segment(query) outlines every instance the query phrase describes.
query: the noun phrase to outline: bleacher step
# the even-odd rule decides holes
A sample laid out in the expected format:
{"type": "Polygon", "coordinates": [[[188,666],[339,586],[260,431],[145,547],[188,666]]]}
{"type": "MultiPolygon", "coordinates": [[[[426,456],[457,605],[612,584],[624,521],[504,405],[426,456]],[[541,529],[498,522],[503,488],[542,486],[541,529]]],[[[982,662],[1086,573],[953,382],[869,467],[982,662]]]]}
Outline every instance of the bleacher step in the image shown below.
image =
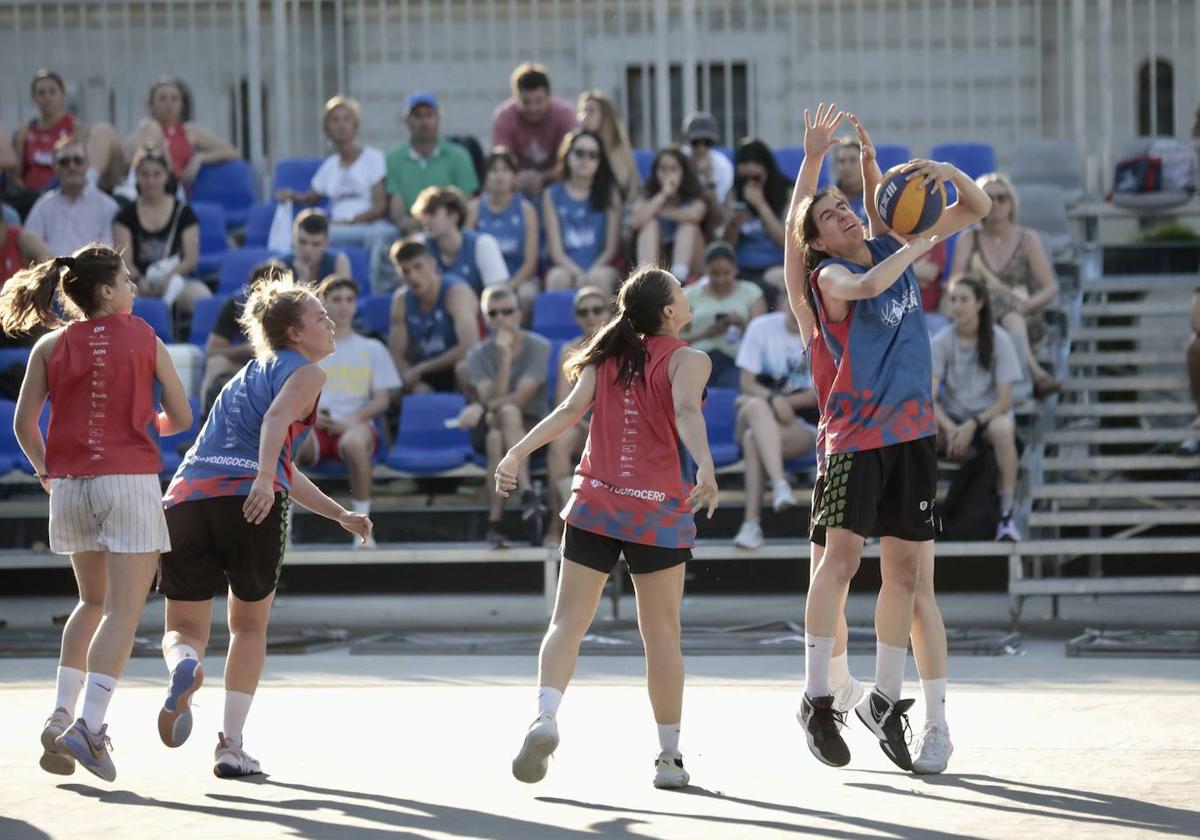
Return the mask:
{"type": "Polygon", "coordinates": [[[1188,387],[1187,378],[1180,376],[1097,376],[1091,377],[1070,378],[1062,383],[1062,391],[1073,392],[1106,391],[1170,391],[1183,390],[1188,387]]]}
{"type": "Polygon", "coordinates": [[[1200,508],[1174,509],[1133,509],[1109,510],[1033,511],[1030,515],[1029,524],[1033,527],[1064,527],[1150,525],[1200,525],[1200,508]]]}
{"type": "Polygon", "coordinates": [[[1187,319],[1181,317],[1178,324],[1172,324],[1170,329],[1164,329],[1162,325],[1157,325],[1152,330],[1146,326],[1084,326],[1075,328],[1070,331],[1070,337],[1073,342],[1090,341],[1143,341],[1150,338],[1157,340],[1168,339],[1176,336],[1183,337],[1190,334],[1190,327],[1187,319]]]}
{"type": "MultiPolygon", "coordinates": [[[[1142,482],[1110,482],[1092,483],[1054,483],[1044,484],[1034,488],[1031,495],[1036,499],[1101,499],[1126,498],[1130,499],[1158,497],[1175,498],[1200,498],[1200,482],[1182,481],[1142,482]]],[[[1193,542],[1200,552],[1200,540],[1193,542]]]]}
{"type": "Polygon", "coordinates": [[[1190,417],[1196,414],[1196,406],[1190,402],[1158,401],[1156,402],[1102,402],[1071,404],[1059,404],[1054,412],[1056,418],[1110,417],[1122,417],[1177,416],[1190,417]]]}
{"type": "Polygon", "coordinates": [[[1055,577],[1043,578],[1026,578],[1009,581],[1009,595],[1031,596],[1036,595],[1086,595],[1185,592],[1200,592],[1200,576],[1108,577],[1089,577],[1074,578],[1055,577]]]}
{"type": "Polygon", "coordinates": [[[1048,471],[1083,470],[1176,470],[1200,468],[1200,456],[1172,455],[1104,455],[1083,457],[1046,457],[1042,466],[1048,471]]]}
{"type": "Polygon", "coordinates": [[[1082,294],[1121,292],[1138,293],[1151,291],[1170,290],[1193,291],[1196,287],[1196,277],[1194,273],[1118,275],[1112,274],[1082,283],[1082,294]]]}
{"type": "Polygon", "coordinates": [[[1186,304],[1186,300],[1182,299],[1160,299],[1140,301],[1096,302],[1081,304],[1080,315],[1085,318],[1155,316],[1178,316],[1186,320],[1189,314],[1186,304]]]}
{"type": "Polygon", "coordinates": [[[1177,351],[1142,351],[1072,352],[1068,357],[1068,365],[1075,367],[1088,366],[1113,367],[1134,366],[1171,365],[1177,366],[1182,365],[1185,353],[1181,349],[1177,351]]]}
{"type": "Polygon", "coordinates": [[[1060,429],[1049,431],[1044,436],[1045,443],[1058,445],[1071,444],[1090,444],[1095,445],[1114,444],[1149,444],[1182,443],[1200,435],[1200,429],[1191,427],[1179,428],[1135,428],[1113,429],[1060,429]]]}

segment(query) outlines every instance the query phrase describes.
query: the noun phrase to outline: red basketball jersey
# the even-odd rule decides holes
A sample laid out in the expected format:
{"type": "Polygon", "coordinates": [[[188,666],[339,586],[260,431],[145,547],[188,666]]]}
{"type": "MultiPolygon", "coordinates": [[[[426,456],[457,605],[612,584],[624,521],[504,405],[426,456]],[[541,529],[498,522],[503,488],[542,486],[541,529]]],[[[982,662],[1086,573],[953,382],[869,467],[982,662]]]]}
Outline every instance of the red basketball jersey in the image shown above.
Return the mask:
{"type": "Polygon", "coordinates": [[[42,128],[36,119],[28,124],[25,134],[23,147],[22,178],[28,189],[43,190],[49,182],[55,178],[54,163],[54,146],[60,139],[72,136],[75,132],[75,118],[73,114],[67,113],[49,128],[42,128]]]}

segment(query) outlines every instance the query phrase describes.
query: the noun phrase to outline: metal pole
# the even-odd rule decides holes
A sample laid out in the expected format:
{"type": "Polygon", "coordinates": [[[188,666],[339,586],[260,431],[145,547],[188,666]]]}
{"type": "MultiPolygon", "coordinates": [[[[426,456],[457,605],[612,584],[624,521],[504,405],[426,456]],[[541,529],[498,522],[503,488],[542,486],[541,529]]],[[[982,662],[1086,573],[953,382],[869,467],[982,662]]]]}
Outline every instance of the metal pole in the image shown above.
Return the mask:
{"type": "Polygon", "coordinates": [[[1112,170],[1113,158],[1114,103],[1113,99],[1116,83],[1112,58],[1112,0],[1099,0],[1099,22],[1098,48],[1099,52],[1099,78],[1103,83],[1101,103],[1101,147],[1100,194],[1107,194],[1106,178],[1112,170]]]}
{"type": "Polygon", "coordinates": [[[697,76],[697,55],[696,40],[697,36],[696,17],[696,0],[682,0],[681,10],[683,46],[682,67],[682,110],[685,116],[698,109],[697,76]]]}
{"type": "Polygon", "coordinates": [[[668,37],[669,15],[667,0],[655,0],[654,5],[655,27],[655,97],[656,101],[655,116],[655,147],[659,148],[670,142],[671,131],[670,64],[667,52],[668,48],[668,37]]]}
{"type": "Polygon", "coordinates": [[[271,98],[272,110],[271,143],[272,159],[277,160],[291,156],[291,88],[288,64],[289,60],[287,20],[285,0],[272,0],[272,93],[271,98]]]}
{"type": "Polygon", "coordinates": [[[1086,80],[1085,45],[1086,27],[1085,12],[1086,0],[1072,0],[1071,23],[1073,47],[1072,86],[1072,108],[1074,139],[1084,160],[1090,165],[1088,151],[1085,140],[1087,132],[1086,80]]]}
{"type": "Polygon", "coordinates": [[[262,172],[264,164],[264,132],[262,106],[262,77],[260,57],[260,16],[258,0],[246,0],[245,7],[247,79],[250,146],[250,160],[257,171],[262,172]]]}

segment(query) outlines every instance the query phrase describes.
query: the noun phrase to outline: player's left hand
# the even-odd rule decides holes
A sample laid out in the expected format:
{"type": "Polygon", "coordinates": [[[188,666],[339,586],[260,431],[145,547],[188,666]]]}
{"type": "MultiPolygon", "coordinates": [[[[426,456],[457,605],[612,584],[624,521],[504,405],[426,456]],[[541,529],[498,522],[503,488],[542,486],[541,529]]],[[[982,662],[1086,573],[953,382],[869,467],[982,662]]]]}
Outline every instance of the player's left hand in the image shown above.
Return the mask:
{"type": "Polygon", "coordinates": [[[247,522],[257,525],[263,522],[274,505],[275,498],[273,477],[260,475],[254,481],[243,507],[243,514],[247,522]]]}
{"type": "Polygon", "coordinates": [[[373,532],[373,523],[366,514],[343,510],[337,520],[339,525],[349,532],[357,536],[364,544],[373,532]]]}
{"type": "Polygon", "coordinates": [[[510,495],[510,491],[517,487],[517,479],[520,460],[510,452],[504,456],[497,467],[494,476],[496,494],[506,499],[510,495]]]}
{"type": "Polygon", "coordinates": [[[702,467],[697,472],[694,486],[687,499],[688,504],[693,513],[697,512],[702,508],[707,508],[707,518],[711,519],[718,505],[718,490],[714,473],[711,467],[702,467]]]}

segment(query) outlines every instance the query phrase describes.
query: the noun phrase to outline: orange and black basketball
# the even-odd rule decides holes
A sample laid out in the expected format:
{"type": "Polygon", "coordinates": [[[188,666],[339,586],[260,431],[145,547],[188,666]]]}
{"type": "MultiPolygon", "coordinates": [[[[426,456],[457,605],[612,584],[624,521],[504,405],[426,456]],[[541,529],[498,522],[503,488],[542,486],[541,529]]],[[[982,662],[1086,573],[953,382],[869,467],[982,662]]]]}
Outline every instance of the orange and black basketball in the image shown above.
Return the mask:
{"type": "Polygon", "coordinates": [[[903,171],[907,164],[900,164],[889,169],[878,186],[876,194],[877,209],[884,224],[898,234],[905,236],[919,234],[929,229],[937,222],[946,206],[946,192],[944,186],[931,181],[922,186],[917,186],[918,173],[914,171],[903,171]]]}

